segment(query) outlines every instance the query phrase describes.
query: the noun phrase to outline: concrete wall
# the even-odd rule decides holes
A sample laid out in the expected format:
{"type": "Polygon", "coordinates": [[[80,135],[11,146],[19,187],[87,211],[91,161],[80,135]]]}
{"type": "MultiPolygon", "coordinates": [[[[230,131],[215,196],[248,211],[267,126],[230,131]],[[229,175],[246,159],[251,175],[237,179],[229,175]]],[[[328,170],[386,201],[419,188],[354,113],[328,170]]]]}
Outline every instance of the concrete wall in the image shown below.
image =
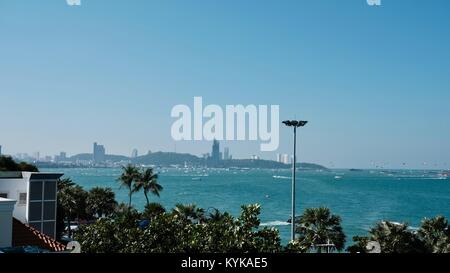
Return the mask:
{"type": "Polygon", "coordinates": [[[20,193],[28,193],[28,178],[23,178],[21,179],[0,179],[0,193],[8,193],[8,199],[12,199],[17,201],[14,207],[14,211],[13,216],[25,224],[27,221],[27,204],[19,204],[19,199],[20,193]]]}
{"type": "Polygon", "coordinates": [[[0,247],[11,247],[12,245],[12,218],[13,214],[14,206],[16,202],[15,200],[0,198],[0,247]]]}

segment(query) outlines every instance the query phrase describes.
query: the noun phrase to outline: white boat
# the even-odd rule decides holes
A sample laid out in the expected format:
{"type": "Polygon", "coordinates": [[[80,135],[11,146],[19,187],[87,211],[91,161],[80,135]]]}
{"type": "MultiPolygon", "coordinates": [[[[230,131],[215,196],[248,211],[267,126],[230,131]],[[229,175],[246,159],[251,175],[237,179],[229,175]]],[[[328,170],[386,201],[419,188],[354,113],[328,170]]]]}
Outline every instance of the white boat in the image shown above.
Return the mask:
{"type": "Polygon", "coordinates": [[[342,178],[342,176],[339,176],[337,175],[333,178],[337,180],[343,179],[342,178]]]}
{"type": "Polygon", "coordinates": [[[291,177],[283,176],[274,175],[273,178],[276,179],[291,179],[291,177]]]}

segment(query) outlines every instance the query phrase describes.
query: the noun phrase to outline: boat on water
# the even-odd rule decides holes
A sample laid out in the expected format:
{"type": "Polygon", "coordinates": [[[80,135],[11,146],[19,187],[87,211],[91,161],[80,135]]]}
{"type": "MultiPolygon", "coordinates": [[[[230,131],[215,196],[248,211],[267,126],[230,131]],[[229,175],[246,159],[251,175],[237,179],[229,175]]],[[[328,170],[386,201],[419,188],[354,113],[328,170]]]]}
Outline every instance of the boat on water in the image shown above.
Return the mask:
{"type": "Polygon", "coordinates": [[[333,178],[337,180],[343,179],[342,178],[342,176],[337,175],[333,178]]]}
{"type": "Polygon", "coordinates": [[[203,179],[200,177],[192,177],[192,180],[195,181],[200,181],[203,179]]]}
{"type": "Polygon", "coordinates": [[[450,173],[448,172],[443,172],[438,174],[438,179],[448,179],[450,173]]]}
{"type": "Polygon", "coordinates": [[[276,179],[291,179],[291,177],[284,176],[274,175],[273,178],[276,179]]]}

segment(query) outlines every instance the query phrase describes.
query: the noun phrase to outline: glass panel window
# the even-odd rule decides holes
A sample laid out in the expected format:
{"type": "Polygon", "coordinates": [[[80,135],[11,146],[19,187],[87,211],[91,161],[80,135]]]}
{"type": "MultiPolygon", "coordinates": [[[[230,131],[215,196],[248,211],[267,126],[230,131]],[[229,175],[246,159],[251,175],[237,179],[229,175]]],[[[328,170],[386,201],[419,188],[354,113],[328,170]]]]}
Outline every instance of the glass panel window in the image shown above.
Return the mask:
{"type": "Polygon", "coordinates": [[[31,202],[29,206],[29,221],[38,221],[42,220],[42,203],[40,202],[31,202]]]}
{"type": "Polygon", "coordinates": [[[56,181],[46,181],[44,187],[44,200],[56,200],[56,181]]]}
{"type": "Polygon", "coordinates": [[[43,223],[39,222],[36,222],[38,223],[29,223],[30,226],[40,231],[42,230],[41,228],[41,224],[43,223]]]}
{"type": "Polygon", "coordinates": [[[43,228],[42,232],[47,235],[51,237],[54,237],[55,229],[55,222],[44,222],[43,224],[43,228]]]}
{"type": "Polygon", "coordinates": [[[42,200],[42,182],[40,181],[38,182],[30,182],[30,200],[42,200]]]}
{"type": "Polygon", "coordinates": [[[50,201],[48,202],[44,202],[44,220],[54,220],[56,219],[55,210],[55,203],[54,201],[50,201]]]}

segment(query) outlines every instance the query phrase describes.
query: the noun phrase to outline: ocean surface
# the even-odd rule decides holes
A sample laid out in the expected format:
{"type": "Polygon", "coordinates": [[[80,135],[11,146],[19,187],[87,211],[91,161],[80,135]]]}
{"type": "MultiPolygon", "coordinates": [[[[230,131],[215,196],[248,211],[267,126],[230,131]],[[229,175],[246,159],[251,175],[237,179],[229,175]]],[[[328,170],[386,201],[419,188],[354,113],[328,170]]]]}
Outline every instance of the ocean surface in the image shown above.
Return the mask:
{"type": "MultiPolygon", "coordinates": [[[[388,220],[396,222],[407,222],[413,227],[419,226],[422,218],[440,215],[450,218],[450,179],[439,175],[439,171],[418,171],[398,170],[394,171],[378,170],[351,171],[347,170],[332,170],[328,171],[297,171],[297,215],[301,214],[305,208],[325,206],[331,209],[332,213],[340,215],[342,219],[342,224],[347,237],[347,245],[351,243],[353,235],[366,235],[370,227],[382,220],[388,220]]],[[[242,204],[251,204],[258,203],[262,206],[261,220],[262,226],[274,226],[279,229],[284,244],[289,240],[290,227],[286,221],[290,218],[291,194],[290,170],[234,170],[210,169],[206,170],[178,169],[156,169],[160,173],[159,182],[164,188],[160,198],[151,195],[151,200],[161,202],[168,210],[178,203],[189,204],[194,203],[210,212],[214,208],[238,215],[242,204]]],[[[127,202],[127,192],[125,188],[120,189],[117,179],[121,173],[121,169],[110,169],[41,169],[45,172],[60,172],[88,190],[95,186],[112,187],[119,202],[127,202]]],[[[145,206],[145,199],[143,193],[135,193],[133,197],[133,203],[139,210],[145,206]]]]}

